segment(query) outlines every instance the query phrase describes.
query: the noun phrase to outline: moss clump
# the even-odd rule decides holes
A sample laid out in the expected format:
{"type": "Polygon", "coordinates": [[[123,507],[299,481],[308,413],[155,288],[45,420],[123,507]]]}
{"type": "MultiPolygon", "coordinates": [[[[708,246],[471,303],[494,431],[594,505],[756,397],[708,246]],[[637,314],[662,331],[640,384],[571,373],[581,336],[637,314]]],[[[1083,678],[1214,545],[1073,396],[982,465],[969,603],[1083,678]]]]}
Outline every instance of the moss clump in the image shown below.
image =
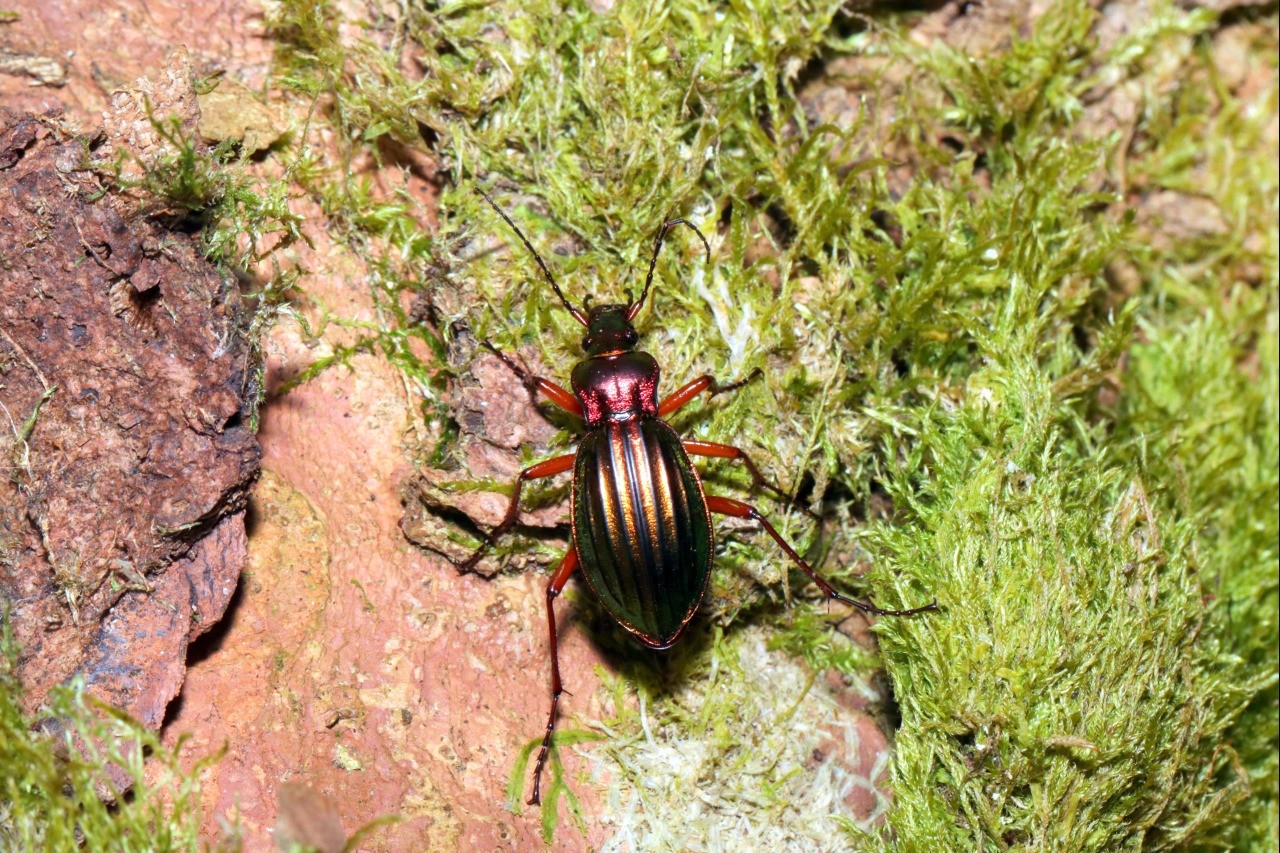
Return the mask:
{"type": "Polygon", "coordinates": [[[892,494],[909,509],[909,524],[876,527],[869,538],[887,566],[932,575],[948,608],[931,624],[886,624],[880,637],[900,687],[903,724],[897,738],[894,825],[900,846],[913,849],[928,839],[966,848],[977,840],[1079,849],[1166,848],[1236,830],[1251,787],[1231,733],[1250,704],[1274,684],[1274,675],[1241,659],[1229,640],[1228,608],[1254,606],[1256,591],[1244,602],[1212,600],[1221,567],[1206,564],[1201,521],[1162,507],[1147,472],[1085,450],[1070,435],[1080,424],[1061,410],[1041,372],[1015,364],[986,370],[993,403],[927,416],[919,426],[917,450],[893,468],[892,494]],[[931,478],[922,486],[917,472],[927,456],[931,478]],[[980,440],[987,453],[973,453],[980,440]]]}
{"type": "MultiPolygon", "coordinates": [[[[503,347],[532,346],[549,366],[573,361],[578,333],[521,252],[493,251],[506,236],[470,186],[493,187],[574,297],[615,300],[638,281],[656,224],[678,214],[704,226],[714,248],[712,268],[676,241],[639,328],[672,382],[703,371],[727,378],[761,367],[767,379],[678,421],[702,438],[740,442],[784,488],[804,490],[832,521],[825,572],[893,607],[938,597],[942,613],[881,623],[877,629],[902,712],[887,832],[857,842],[908,849],[998,849],[1023,845],[1085,849],[1273,843],[1276,810],[1277,482],[1276,234],[1275,75],[1253,90],[1225,85],[1212,48],[1216,16],[1157,3],[1139,25],[1109,36],[1085,2],[1062,4],[985,52],[969,53],[901,37],[911,20],[842,18],[839,3],[617,3],[606,14],[581,3],[535,2],[395,13],[365,21],[364,41],[342,40],[332,5],[284,2],[275,26],[291,86],[329,98],[350,157],[381,156],[387,142],[435,151],[448,172],[438,233],[420,227],[407,198],[381,198],[350,178],[314,189],[352,244],[371,261],[383,322],[360,345],[381,348],[417,379],[428,414],[449,439],[437,393],[446,365],[419,361],[405,343],[416,334],[439,356],[452,321],[464,320],[503,347]],[[797,85],[839,66],[857,105],[838,128],[825,123],[797,85]],[[1145,202],[1163,192],[1181,206],[1204,200],[1226,227],[1182,227],[1145,202]],[[407,77],[393,57],[409,43],[423,74],[407,77]],[[403,308],[408,291],[432,305],[426,324],[403,308]],[[1104,121],[1110,96],[1128,120],[1104,121]]],[[[769,541],[738,530],[725,536],[709,610],[733,638],[743,624],[766,625],[781,648],[816,665],[854,669],[857,657],[825,647],[813,589],[796,585],[802,613],[787,625],[787,566],[769,541]]],[[[726,792],[703,783],[634,799],[636,843],[662,845],[697,797],[726,792]]],[[[684,690],[714,691],[713,667],[690,666],[678,690],[647,694],[649,720],[686,720],[684,690]]],[[[745,804],[743,814],[699,813],[703,836],[766,826],[770,810],[745,804]]],[[[719,762],[760,758],[743,740],[707,739],[719,762]]],[[[820,537],[780,507],[785,535],[814,548],[820,537]]],[[[716,470],[707,481],[718,492],[746,484],[737,472],[716,470]]],[[[624,712],[609,734],[624,741],[645,728],[624,712]]],[[[1274,15],[1257,38],[1257,58],[1274,54],[1274,15]]],[[[596,748],[630,780],[626,749],[596,748]]]]}
{"type": "MultiPolygon", "coordinates": [[[[1261,156],[1260,133],[1267,120],[1229,98],[1192,107],[1190,93],[1215,71],[1194,36],[1212,22],[1164,11],[1136,41],[1118,46],[1110,61],[1170,51],[1187,82],[1164,89],[1127,168],[1150,175],[1151,189],[1185,188],[1191,172],[1214,174],[1213,207],[1241,214],[1240,230],[1173,245],[1147,229],[1131,232],[1104,253],[1109,271],[1132,270],[1142,284],[1117,315],[1138,325],[1135,343],[1121,336],[1127,362],[1116,401],[1077,395],[1078,381],[1097,373],[1086,354],[1041,322],[1072,276],[1090,271],[1070,242],[1046,241],[1040,215],[999,237],[1004,306],[986,313],[992,331],[975,334],[981,365],[965,378],[974,395],[909,413],[898,436],[885,437],[885,480],[901,516],[868,530],[867,545],[885,566],[929,581],[948,606],[937,621],[881,623],[881,636],[902,709],[890,846],[924,850],[934,838],[965,847],[1044,846],[1075,849],[1162,848],[1208,844],[1242,847],[1274,843],[1276,804],[1277,531],[1275,166],[1261,156]],[[1213,131],[1189,157],[1185,128],[1170,134],[1166,121],[1173,104],[1190,109],[1188,124],[1213,131]],[[1217,155],[1224,148],[1255,153],[1232,163],[1217,155]]],[[[1053,180],[1070,188],[1069,173],[1053,170],[1016,191],[1038,197],[1053,180]]],[[[1094,279],[1096,306],[1119,303],[1114,282],[1094,279]]],[[[984,206],[997,202],[1002,182],[995,179],[984,206]]],[[[1092,352],[1107,353],[1103,333],[1092,352]]]]}
{"type": "Polygon", "coordinates": [[[161,744],[159,737],[135,721],[87,696],[79,680],[53,690],[39,716],[47,735],[32,727],[37,722],[23,714],[18,704],[23,689],[14,676],[17,652],[7,618],[0,620],[0,768],[0,848],[8,850],[72,850],[169,851],[206,849],[200,843],[199,766],[188,770],[181,767],[177,753],[161,744]]]}
{"type": "MultiPolygon", "coordinates": [[[[830,850],[845,830],[856,833],[872,832],[891,804],[881,787],[888,778],[890,755],[880,750],[884,739],[868,717],[844,713],[818,670],[769,649],[776,632],[757,624],[728,631],[719,628],[698,632],[670,659],[637,660],[624,667],[620,676],[606,676],[618,715],[591,727],[606,744],[592,751],[614,779],[598,821],[611,828],[613,843],[643,849],[692,850],[714,838],[726,848],[760,850],[830,850]],[[851,815],[849,801],[859,802],[861,814],[851,815]]],[[[875,701],[881,698],[876,687],[856,674],[849,679],[848,694],[875,701]]]]}

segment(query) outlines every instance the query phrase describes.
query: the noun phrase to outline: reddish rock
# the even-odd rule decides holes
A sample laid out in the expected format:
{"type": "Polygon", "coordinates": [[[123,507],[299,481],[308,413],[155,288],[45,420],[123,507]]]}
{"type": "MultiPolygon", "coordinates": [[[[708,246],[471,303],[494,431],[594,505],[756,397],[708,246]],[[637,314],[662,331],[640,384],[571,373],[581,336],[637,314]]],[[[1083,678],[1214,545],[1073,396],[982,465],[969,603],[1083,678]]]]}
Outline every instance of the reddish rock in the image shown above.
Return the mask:
{"type": "MultiPolygon", "coordinates": [[[[236,814],[249,852],[272,849],[286,782],[303,784],[333,806],[347,834],[388,814],[400,819],[370,834],[364,850],[533,850],[541,846],[541,813],[529,807],[519,817],[506,810],[505,790],[521,747],[541,732],[549,702],[544,573],[504,574],[491,580],[460,574],[447,561],[414,548],[400,529],[402,482],[412,471],[404,440],[418,417],[418,406],[393,364],[360,354],[349,371],[337,368],[281,396],[271,396],[262,414],[265,477],[250,509],[250,567],[225,626],[203,643],[165,730],[169,743],[189,732],[185,754],[194,760],[227,747],[227,755],[204,774],[205,829],[211,839],[236,814]]],[[[287,253],[309,272],[306,290],[337,315],[368,317],[366,272],[324,229],[324,217],[308,202],[300,201],[312,242],[298,241],[287,253]]],[[[603,655],[579,632],[571,599],[561,599],[561,664],[574,696],[564,701],[562,725],[603,716],[596,667],[603,655]]],[[[605,838],[598,793],[578,775],[583,768],[571,747],[561,753],[590,825],[585,839],[563,808],[555,847],[569,851],[597,847],[605,838]]],[[[274,387],[318,356],[296,325],[283,325],[271,334],[269,385],[274,387]]],[[[483,382],[503,383],[508,405],[528,406],[528,395],[500,364],[478,367],[483,382]]],[[[514,449],[490,447],[509,458],[512,473],[520,465],[514,449]]]]}
{"type": "Polygon", "coordinates": [[[47,0],[8,0],[2,8],[17,13],[17,19],[0,26],[0,54],[26,58],[12,69],[0,60],[0,98],[10,109],[42,111],[55,99],[79,120],[87,120],[106,108],[112,92],[143,75],[154,75],[177,44],[188,49],[195,72],[203,79],[223,69],[234,69],[234,78],[252,87],[262,83],[269,69],[274,45],[264,36],[263,5],[255,0],[47,0]]]}
{"type": "Polygon", "coordinates": [[[814,767],[832,760],[853,776],[856,781],[843,799],[859,822],[881,819],[890,800],[888,755],[889,743],[871,715],[860,712],[851,712],[849,722],[827,726],[828,737],[815,748],[810,763],[814,767]]]}
{"type": "Polygon", "coordinates": [[[33,710],[53,685],[82,672],[98,696],[156,727],[182,682],[188,641],[218,621],[235,587],[245,552],[243,505],[257,471],[259,451],[253,434],[243,425],[252,373],[238,288],[207,264],[193,238],[147,219],[123,215],[111,201],[109,179],[88,167],[90,138],[75,135],[55,113],[0,118],[0,397],[10,475],[0,480],[0,593],[20,647],[19,673],[27,689],[25,703],[33,710]]]}

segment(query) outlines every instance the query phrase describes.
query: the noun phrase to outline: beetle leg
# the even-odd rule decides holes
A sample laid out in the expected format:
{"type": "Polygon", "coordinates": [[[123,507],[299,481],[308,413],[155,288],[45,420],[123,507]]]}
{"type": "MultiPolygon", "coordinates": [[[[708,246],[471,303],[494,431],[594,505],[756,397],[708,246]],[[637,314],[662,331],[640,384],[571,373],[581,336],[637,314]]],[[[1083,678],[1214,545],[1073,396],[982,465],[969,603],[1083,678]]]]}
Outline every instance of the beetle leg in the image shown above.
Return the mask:
{"type": "Polygon", "coordinates": [[[483,534],[485,540],[474,553],[464,562],[456,565],[461,572],[473,568],[483,555],[494,543],[495,539],[515,524],[519,515],[519,501],[523,484],[527,480],[549,477],[569,471],[574,466],[575,454],[566,454],[523,469],[517,477],[507,511],[501,522],[487,534],[483,534]]]}
{"type": "Polygon", "coordinates": [[[545,378],[534,376],[504,353],[485,340],[480,340],[479,343],[502,361],[507,367],[513,371],[525,386],[536,404],[537,392],[542,392],[553,404],[575,416],[582,418],[584,414],[581,404],[571,392],[545,378]]]}
{"type": "Polygon", "coordinates": [[[754,486],[769,491],[782,502],[796,506],[816,521],[822,520],[817,514],[788,495],[775,484],[764,477],[761,471],[742,449],[731,445],[693,440],[683,440],[682,444],[686,452],[692,455],[738,460],[742,462],[752,477],[754,486]]]}
{"type": "Polygon", "coordinates": [[[558,660],[557,628],[554,613],[554,602],[578,565],[577,549],[572,545],[561,561],[547,587],[546,596],[552,668],[551,673],[552,701],[545,734],[539,751],[534,773],[534,786],[528,805],[540,805],[540,788],[541,776],[548,757],[557,714],[558,701],[563,692],[558,660]]]}
{"type": "Polygon", "coordinates": [[[921,607],[904,610],[884,610],[867,603],[850,598],[838,592],[806,563],[756,508],[748,504],[728,498],[708,495],[706,499],[708,509],[712,512],[740,518],[749,518],[757,520],[784,551],[828,597],[853,605],[864,611],[878,615],[897,616],[906,616],[937,609],[937,601],[921,607]]]}
{"type": "Polygon", "coordinates": [[[710,389],[709,397],[737,390],[763,374],[761,368],[755,368],[748,376],[725,385],[719,385],[712,375],[703,375],[691,381],[661,401],[658,408],[658,417],[664,418],[685,406],[704,391],[710,389]]]}

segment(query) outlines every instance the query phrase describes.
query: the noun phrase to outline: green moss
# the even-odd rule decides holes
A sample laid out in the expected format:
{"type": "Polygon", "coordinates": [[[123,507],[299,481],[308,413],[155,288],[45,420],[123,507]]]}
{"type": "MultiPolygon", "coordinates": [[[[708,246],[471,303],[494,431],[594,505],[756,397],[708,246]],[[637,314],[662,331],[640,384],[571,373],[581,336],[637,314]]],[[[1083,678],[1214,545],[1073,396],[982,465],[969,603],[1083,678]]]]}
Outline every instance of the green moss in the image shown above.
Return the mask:
{"type": "Polygon", "coordinates": [[[57,391],[57,386],[53,385],[45,389],[35,404],[29,416],[20,425],[14,424],[12,438],[6,437],[2,452],[10,463],[8,475],[12,483],[21,484],[30,473],[30,449],[27,442],[38,420],[41,407],[50,400],[57,391]]]}
{"type": "Polygon", "coordinates": [[[37,721],[23,714],[18,703],[23,691],[15,676],[16,652],[7,617],[0,621],[0,769],[0,848],[18,850],[73,850],[168,851],[205,849],[198,840],[200,821],[198,776],[203,763],[189,770],[181,768],[176,749],[169,749],[139,723],[87,696],[80,680],[53,690],[39,716],[48,735],[32,728],[37,721]],[[114,804],[104,803],[103,794],[111,794],[114,804]],[[118,793],[131,786],[128,796],[118,793]]]}
{"type": "MultiPolygon", "coordinates": [[[[710,836],[737,850],[831,849],[840,840],[842,828],[864,833],[872,830],[890,804],[877,787],[888,776],[888,755],[876,756],[876,744],[861,742],[870,732],[858,725],[858,715],[841,714],[835,698],[822,682],[821,671],[768,647],[772,631],[764,626],[743,626],[729,631],[700,627],[668,655],[628,654],[618,673],[601,671],[615,714],[592,725],[588,733],[603,738],[603,745],[590,749],[596,774],[601,767],[612,777],[604,807],[588,818],[606,827],[614,841],[641,849],[678,850],[696,848],[710,836]],[[842,801],[851,796],[869,802],[862,820],[851,820],[842,801]],[[843,760],[825,759],[835,753],[843,760]]],[[[857,675],[849,679],[848,693],[873,702],[883,699],[881,690],[857,675]]]]}
{"type": "MultiPolygon", "coordinates": [[[[1069,849],[1274,844],[1277,795],[1277,275],[1274,73],[1247,104],[1230,93],[1212,59],[1213,14],[1156,3],[1136,29],[1100,48],[1094,11],[1084,2],[1061,4],[997,51],[976,56],[903,38],[895,17],[843,19],[838,3],[617,2],[607,14],[582,3],[499,3],[370,17],[359,39],[342,38],[335,6],[291,0],[273,22],[288,86],[333,106],[315,116],[338,129],[346,160],[385,157],[391,144],[433,152],[446,170],[437,231],[426,230],[407,196],[381,194],[344,172],[313,173],[311,187],[337,230],[369,264],[380,315],[352,347],[381,351],[405,370],[445,442],[449,412],[440,402],[447,331],[460,320],[504,348],[531,347],[557,376],[577,358],[578,330],[541,281],[533,262],[471,188],[490,188],[542,252],[571,298],[616,301],[640,282],[656,225],[675,215],[697,222],[713,241],[711,267],[684,233],[673,240],[639,329],[672,383],[704,371],[727,379],[762,367],[766,380],[681,415],[676,426],[706,439],[738,442],[787,490],[805,489],[830,520],[825,536],[783,506],[768,510],[840,586],[898,607],[939,599],[941,613],[878,623],[884,660],[902,710],[887,832],[852,843],[909,849],[998,849],[1022,845],[1069,849]],[[850,126],[813,125],[794,88],[841,56],[860,102],[850,126]],[[1150,217],[1142,203],[1161,190],[1205,198],[1226,224],[1186,236],[1150,217]],[[1131,122],[1108,125],[1094,107],[1117,91],[1131,99],[1131,122]],[[433,307],[429,323],[405,310],[410,293],[433,307]],[[423,74],[406,77],[398,59],[408,44],[423,74]],[[430,343],[428,361],[412,354],[412,337],[430,343]]],[[[819,595],[753,530],[725,533],[708,609],[723,639],[682,653],[678,679],[618,683],[645,703],[643,720],[620,703],[604,746],[579,748],[612,762],[611,819],[640,846],[679,846],[678,829],[704,798],[741,804],[731,818],[703,809],[692,826],[747,842],[803,813],[790,773],[742,775],[782,747],[750,733],[742,711],[767,700],[752,671],[795,664],[854,673],[864,661],[827,630],[819,595]],[[734,671],[737,651],[762,631],[774,649],[734,671]],[[727,782],[680,782],[693,752],[727,782]],[[732,672],[731,704],[716,704],[721,672],[732,672]]],[[[735,493],[748,481],[727,465],[708,475],[710,489],[735,493]]],[[[1274,54],[1273,34],[1253,45],[1259,57],[1274,54]]]]}
{"type": "Polygon", "coordinates": [[[947,608],[936,620],[882,623],[881,638],[902,706],[892,823],[905,849],[927,849],[927,839],[950,839],[949,846],[1017,844],[1104,850],[1130,845],[1161,848],[1199,838],[1234,819],[1250,788],[1226,731],[1274,676],[1246,665],[1222,647],[1225,606],[1205,606],[1209,581],[1199,558],[1195,525],[1158,510],[1142,475],[1075,447],[1068,434],[1079,424],[1060,410],[1038,370],[991,370],[991,388],[1020,390],[992,404],[928,416],[920,425],[919,443],[893,471],[893,495],[910,509],[910,523],[870,533],[887,568],[931,579],[947,608]],[[922,488],[917,473],[927,457],[932,477],[922,488]]]}

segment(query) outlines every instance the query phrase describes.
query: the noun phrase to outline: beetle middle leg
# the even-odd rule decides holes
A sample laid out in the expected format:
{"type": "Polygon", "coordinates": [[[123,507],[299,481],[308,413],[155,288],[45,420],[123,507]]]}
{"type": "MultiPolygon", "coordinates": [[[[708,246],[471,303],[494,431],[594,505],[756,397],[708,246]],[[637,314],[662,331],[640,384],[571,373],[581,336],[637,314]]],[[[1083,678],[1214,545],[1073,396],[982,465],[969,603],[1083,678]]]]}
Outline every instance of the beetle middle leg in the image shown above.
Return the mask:
{"type": "Polygon", "coordinates": [[[459,570],[465,571],[474,567],[485,553],[494,543],[497,537],[515,525],[519,515],[519,502],[523,484],[527,480],[550,477],[571,470],[574,464],[575,454],[566,454],[523,469],[517,477],[506,513],[502,521],[487,534],[482,534],[484,540],[477,550],[464,562],[458,565],[459,570]]]}
{"type": "Polygon", "coordinates": [[[866,612],[884,616],[906,616],[937,609],[937,600],[925,606],[903,610],[885,610],[865,602],[850,598],[838,592],[809,566],[761,513],[753,506],[730,498],[708,495],[706,499],[707,507],[711,512],[740,518],[749,518],[759,521],[767,532],[783,550],[828,597],[853,605],[866,612]]]}
{"type": "Polygon", "coordinates": [[[548,757],[557,714],[558,701],[563,692],[558,659],[558,647],[557,630],[554,612],[554,601],[558,597],[569,578],[578,566],[578,557],[576,548],[571,546],[561,561],[547,586],[546,599],[552,667],[551,672],[552,701],[545,734],[539,751],[534,773],[534,786],[528,805],[538,805],[540,801],[540,790],[541,776],[548,757]]]}
{"type": "Polygon", "coordinates": [[[817,513],[799,503],[774,483],[764,477],[761,471],[742,449],[731,445],[694,440],[683,440],[682,444],[687,454],[741,461],[752,478],[755,487],[767,490],[784,503],[796,506],[817,522],[821,520],[817,513]]]}

